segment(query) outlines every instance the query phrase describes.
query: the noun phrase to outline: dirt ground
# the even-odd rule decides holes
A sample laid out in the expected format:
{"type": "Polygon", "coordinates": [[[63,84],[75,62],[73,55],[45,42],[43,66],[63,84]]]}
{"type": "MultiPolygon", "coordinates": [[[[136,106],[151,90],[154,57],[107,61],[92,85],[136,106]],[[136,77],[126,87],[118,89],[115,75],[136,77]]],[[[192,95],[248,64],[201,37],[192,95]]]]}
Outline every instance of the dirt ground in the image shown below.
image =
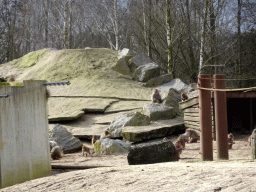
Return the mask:
{"type": "MultiPolygon", "coordinates": [[[[4,188],[0,190],[8,192],[15,191],[60,191],[190,191],[256,191],[256,161],[252,160],[250,146],[246,146],[249,135],[235,135],[235,143],[229,151],[229,161],[223,161],[217,160],[216,140],[213,143],[214,152],[213,153],[214,161],[201,161],[199,152],[200,148],[200,143],[186,144],[186,148],[182,153],[179,162],[171,162],[143,165],[137,165],[129,166],[127,160],[127,155],[112,155],[88,157],[82,156],[81,152],[70,154],[64,154],[62,159],[52,161],[52,166],[73,166],[74,169],[53,169],[51,174],[45,177],[23,182],[10,187],[4,188]],[[84,168],[79,170],[75,168],[84,168]]],[[[178,136],[172,136],[168,138],[174,142],[178,136]]]]}

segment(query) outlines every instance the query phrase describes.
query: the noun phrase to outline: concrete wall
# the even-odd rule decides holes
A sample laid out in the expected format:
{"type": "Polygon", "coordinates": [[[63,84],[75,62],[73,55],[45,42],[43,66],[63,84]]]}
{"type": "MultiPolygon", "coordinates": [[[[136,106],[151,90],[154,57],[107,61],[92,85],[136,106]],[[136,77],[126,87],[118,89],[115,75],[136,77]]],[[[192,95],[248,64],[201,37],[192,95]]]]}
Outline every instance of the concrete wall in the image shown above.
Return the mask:
{"type": "Polygon", "coordinates": [[[24,86],[1,86],[0,82],[0,95],[10,95],[6,98],[0,98],[0,188],[8,186],[28,180],[34,179],[40,177],[42,177],[51,172],[51,163],[49,147],[47,110],[46,87],[43,85],[44,81],[28,80],[30,81],[24,81],[24,86]]]}

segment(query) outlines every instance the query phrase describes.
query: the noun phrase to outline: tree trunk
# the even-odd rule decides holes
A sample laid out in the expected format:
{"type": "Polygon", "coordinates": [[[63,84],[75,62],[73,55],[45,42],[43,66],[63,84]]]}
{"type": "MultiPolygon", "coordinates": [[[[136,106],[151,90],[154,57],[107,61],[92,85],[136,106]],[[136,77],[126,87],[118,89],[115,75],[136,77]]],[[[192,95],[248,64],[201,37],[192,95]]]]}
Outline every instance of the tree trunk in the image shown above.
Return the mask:
{"type": "Polygon", "coordinates": [[[114,0],[114,24],[113,28],[114,26],[115,37],[116,45],[115,50],[117,50],[118,52],[119,48],[119,32],[118,25],[117,10],[117,0],[114,0]]]}
{"type": "Polygon", "coordinates": [[[209,0],[206,0],[205,3],[205,8],[204,17],[202,29],[201,40],[200,54],[199,69],[199,74],[201,74],[202,67],[203,65],[203,63],[204,59],[203,61],[204,48],[205,40],[206,30],[207,18],[208,12],[208,8],[209,0]]]}
{"type": "Polygon", "coordinates": [[[166,0],[166,23],[167,39],[167,43],[168,59],[168,73],[172,73],[174,78],[175,78],[174,69],[173,70],[172,55],[172,45],[171,38],[172,40],[171,30],[171,26],[170,9],[170,0],[166,0]]]}
{"type": "Polygon", "coordinates": [[[215,74],[217,74],[216,59],[215,60],[216,54],[216,38],[215,27],[216,29],[215,25],[216,17],[214,13],[213,2],[210,5],[210,27],[211,37],[210,41],[211,46],[210,57],[210,61],[211,65],[215,65],[215,70],[214,68],[215,74]]]}
{"type": "Polygon", "coordinates": [[[241,59],[242,61],[241,54],[241,0],[239,0],[237,1],[238,5],[237,18],[237,27],[238,43],[238,56],[236,70],[236,75],[239,75],[237,76],[241,75],[241,59]]]}

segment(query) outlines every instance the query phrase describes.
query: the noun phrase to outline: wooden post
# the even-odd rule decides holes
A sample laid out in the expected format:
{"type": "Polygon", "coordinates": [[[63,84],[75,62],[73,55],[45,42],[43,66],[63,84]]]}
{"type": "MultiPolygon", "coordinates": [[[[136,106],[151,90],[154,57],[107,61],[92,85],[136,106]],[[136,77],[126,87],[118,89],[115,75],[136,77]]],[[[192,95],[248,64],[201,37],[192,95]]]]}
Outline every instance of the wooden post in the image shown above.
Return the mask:
{"type": "MultiPolygon", "coordinates": [[[[213,154],[212,133],[212,123],[211,102],[211,91],[209,90],[203,90],[199,88],[199,107],[200,125],[201,133],[200,137],[201,149],[202,160],[205,161],[212,161],[213,159],[213,154]]],[[[199,87],[204,88],[211,88],[211,79],[210,75],[200,74],[198,77],[198,83],[199,87]]]]}
{"type": "MultiPolygon", "coordinates": [[[[226,92],[224,91],[214,91],[215,109],[215,119],[216,131],[217,151],[217,158],[223,160],[227,160],[229,159],[228,154],[228,143],[227,136],[228,132],[227,125],[227,117],[226,92]]],[[[219,89],[224,89],[226,88],[225,83],[225,75],[215,75],[213,76],[214,84],[214,88],[219,89]]]]}

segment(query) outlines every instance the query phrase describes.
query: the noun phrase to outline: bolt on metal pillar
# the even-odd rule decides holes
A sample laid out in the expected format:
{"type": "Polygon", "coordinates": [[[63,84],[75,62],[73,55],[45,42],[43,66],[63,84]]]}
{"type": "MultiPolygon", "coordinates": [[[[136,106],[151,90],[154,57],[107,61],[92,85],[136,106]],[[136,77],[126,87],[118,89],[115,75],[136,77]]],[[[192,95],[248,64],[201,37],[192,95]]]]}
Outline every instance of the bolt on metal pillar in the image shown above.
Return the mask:
{"type": "MultiPolygon", "coordinates": [[[[228,143],[227,136],[228,132],[227,123],[227,116],[226,97],[226,92],[224,91],[214,91],[215,115],[216,134],[217,150],[217,158],[221,160],[227,160],[229,159],[228,154],[228,143]]],[[[217,89],[224,89],[226,88],[225,83],[225,75],[214,75],[213,78],[214,84],[214,88],[217,89]]]]}
{"type": "MultiPolygon", "coordinates": [[[[199,88],[199,107],[200,125],[201,133],[200,137],[201,153],[201,159],[204,161],[212,161],[213,159],[213,153],[212,132],[212,123],[211,102],[211,91],[209,90],[204,90],[199,88]]],[[[199,87],[204,88],[211,88],[211,77],[210,75],[200,74],[198,77],[198,83],[199,87]]]]}

